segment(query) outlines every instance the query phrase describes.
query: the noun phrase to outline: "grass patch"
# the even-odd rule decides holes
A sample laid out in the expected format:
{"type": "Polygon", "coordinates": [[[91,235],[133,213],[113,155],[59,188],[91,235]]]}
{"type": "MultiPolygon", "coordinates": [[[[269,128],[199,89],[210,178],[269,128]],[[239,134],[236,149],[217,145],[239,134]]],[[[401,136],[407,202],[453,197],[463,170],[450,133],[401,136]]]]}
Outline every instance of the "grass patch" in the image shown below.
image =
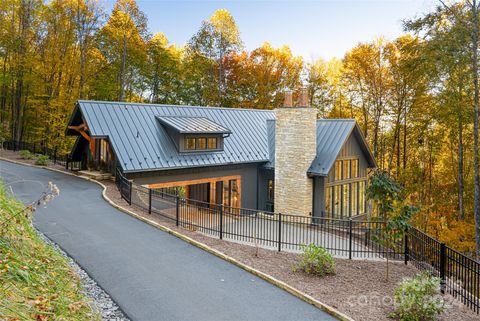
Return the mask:
{"type": "Polygon", "coordinates": [[[88,299],[83,292],[78,275],[73,271],[66,258],[59,253],[52,247],[44,243],[31,225],[31,211],[23,211],[23,205],[7,195],[3,184],[0,180],[0,320],[100,320],[99,314],[93,311],[88,303],[88,299]],[[15,216],[16,212],[21,214],[15,216]]]}

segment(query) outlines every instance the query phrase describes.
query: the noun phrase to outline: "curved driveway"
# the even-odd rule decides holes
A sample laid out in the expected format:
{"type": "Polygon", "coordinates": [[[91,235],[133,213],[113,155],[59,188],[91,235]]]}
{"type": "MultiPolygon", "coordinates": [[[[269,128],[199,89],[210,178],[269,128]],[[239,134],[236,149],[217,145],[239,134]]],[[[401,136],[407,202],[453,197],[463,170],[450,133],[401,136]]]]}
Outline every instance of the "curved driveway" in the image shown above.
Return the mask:
{"type": "Polygon", "coordinates": [[[48,204],[47,208],[40,208],[35,215],[34,222],[37,228],[60,246],[88,272],[132,320],[196,320],[336,320],[326,313],[255,276],[215,256],[136,219],[112,207],[102,199],[100,186],[82,179],[42,169],[23,166],[0,161],[0,175],[18,198],[26,202],[39,196],[48,182],[53,181],[60,189],[60,196],[48,204]]]}

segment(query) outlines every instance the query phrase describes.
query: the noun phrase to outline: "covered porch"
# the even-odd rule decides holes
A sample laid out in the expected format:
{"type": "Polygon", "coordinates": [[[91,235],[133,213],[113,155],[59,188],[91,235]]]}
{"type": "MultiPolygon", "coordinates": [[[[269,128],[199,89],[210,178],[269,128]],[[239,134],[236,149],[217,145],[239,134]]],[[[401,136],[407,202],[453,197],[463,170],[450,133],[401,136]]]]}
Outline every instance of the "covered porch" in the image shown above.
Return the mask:
{"type": "Polygon", "coordinates": [[[237,208],[241,207],[241,175],[231,175],[229,176],[224,176],[196,179],[147,184],[142,186],[155,190],[158,193],[172,194],[177,195],[189,202],[195,202],[197,206],[208,207],[212,207],[222,205],[226,207],[237,208]]]}

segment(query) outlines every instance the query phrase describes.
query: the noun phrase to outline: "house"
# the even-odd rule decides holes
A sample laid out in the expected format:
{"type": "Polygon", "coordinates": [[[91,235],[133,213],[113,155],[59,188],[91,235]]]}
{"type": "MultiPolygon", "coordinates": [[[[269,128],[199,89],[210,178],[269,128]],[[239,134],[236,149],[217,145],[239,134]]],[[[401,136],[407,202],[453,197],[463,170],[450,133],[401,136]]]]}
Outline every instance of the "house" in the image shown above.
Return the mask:
{"type": "Polygon", "coordinates": [[[291,96],[287,95],[285,106],[274,110],[260,110],[246,109],[91,101],[77,101],[65,134],[78,137],[71,153],[71,159],[82,163],[82,168],[99,169],[115,174],[117,170],[133,182],[150,188],[167,190],[174,189],[187,198],[211,204],[279,212],[285,214],[336,217],[341,218],[365,215],[367,210],[365,194],[368,169],[377,165],[355,120],[347,119],[318,119],[316,110],[309,107],[292,107],[291,96]]]}

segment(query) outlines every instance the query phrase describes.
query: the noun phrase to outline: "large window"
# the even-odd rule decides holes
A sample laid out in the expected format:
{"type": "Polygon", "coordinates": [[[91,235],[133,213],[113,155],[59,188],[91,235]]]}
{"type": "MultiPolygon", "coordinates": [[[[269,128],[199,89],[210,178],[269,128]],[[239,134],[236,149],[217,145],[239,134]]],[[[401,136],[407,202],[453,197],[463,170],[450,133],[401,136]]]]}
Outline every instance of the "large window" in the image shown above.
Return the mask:
{"type": "Polygon", "coordinates": [[[333,187],[328,187],[326,188],[325,201],[325,217],[333,217],[332,208],[332,201],[333,187]]]}
{"type": "Polygon", "coordinates": [[[342,192],[342,185],[337,185],[335,186],[334,187],[334,201],[333,216],[336,217],[341,217],[341,212],[342,192]]]}
{"type": "Polygon", "coordinates": [[[359,177],[359,166],[358,168],[359,163],[358,159],[354,159],[352,160],[351,161],[351,178],[355,178],[359,177]]]}
{"type": "Polygon", "coordinates": [[[355,183],[351,183],[351,216],[359,215],[358,214],[358,182],[353,182],[355,183]]]}
{"type": "Polygon", "coordinates": [[[351,167],[350,169],[351,164],[351,160],[344,160],[343,163],[343,174],[342,179],[350,179],[350,173],[351,167]]]}
{"type": "Polygon", "coordinates": [[[334,179],[335,181],[346,180],[356,178],[360,177],[359,176],[359,160],[357,159],[348,159],[344,160],[338,160],[335,162],[334,175],[334,179]]]}
{"type": "Polygon", "coordinates": [[[342,217],[350,217],[350,184],[344,184],[342,188],[343,192],[342,207],[342,217]]]}
{"type": "Polygon", "coordinates": [[[366,208],[365,187],[365,181],[361,181],[360,183],[359,181],[359,214],[363,214],[366,212],[366,208]]]}
{"type": "Polygon", "coordinates": [[[341,160],[337,160],[335,163],[334,176],[335,174],[335,181],[340,180],[342,180],[342,162],[341,160]]]}

